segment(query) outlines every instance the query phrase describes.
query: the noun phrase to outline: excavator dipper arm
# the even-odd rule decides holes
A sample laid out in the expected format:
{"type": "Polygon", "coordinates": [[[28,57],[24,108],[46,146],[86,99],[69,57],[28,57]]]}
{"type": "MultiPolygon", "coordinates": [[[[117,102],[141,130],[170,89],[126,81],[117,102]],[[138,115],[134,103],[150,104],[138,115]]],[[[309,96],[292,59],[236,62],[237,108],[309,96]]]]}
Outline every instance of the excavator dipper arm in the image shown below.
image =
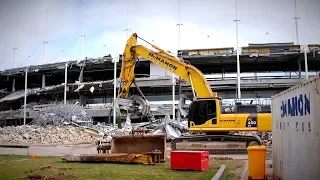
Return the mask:
{"type": "Polygon", "coordinates": [[[134,80],[134,74],[135,64],[138,57],[143,57],[158,65],[182,78],[191,85],[194,89],[196,93],[198,98],[208,98],[216,96],[212,91],[210,86],[206,80],[205,76],[198,69],[191,65],[186,63],[181,59],[173,56],[168,53],[160,48],[156,46],[151,44],[153,48],[157,49],[158,51],[151,50],[141,45],[137,45],[137,40],[138,36],[135,32],[128,40],[125,49],[123,56],[122,63],[120,78],[122,83],[120,93],[118,96],[120,98],[126,98],[128,95],[129,89],[131,85],[134,80]]]}

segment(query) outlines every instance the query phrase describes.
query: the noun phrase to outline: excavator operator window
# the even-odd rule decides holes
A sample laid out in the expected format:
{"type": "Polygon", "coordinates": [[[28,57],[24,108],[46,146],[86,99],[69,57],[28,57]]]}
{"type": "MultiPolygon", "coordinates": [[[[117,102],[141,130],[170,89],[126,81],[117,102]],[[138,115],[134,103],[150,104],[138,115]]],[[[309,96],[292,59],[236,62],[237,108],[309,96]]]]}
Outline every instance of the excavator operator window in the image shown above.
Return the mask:
{"type": "Polygon", "coordinates": [[[206,122],[207,118],[207,103],[204,101],[200,101],[197,103],[195,115],[194,118],[195,116],[195,122],[196,120],[195,124],[199,124],[197,125],[204,124],[206,122]]]}
{"type": "Polygon", "coordinates": [[[216,101],[214,100],[209,100],[208,102],[207,100],[208,106],[208,113],[207,117],[208,119],[212,119],[212,124],[216,124],[217,123],[216,114],[216,101]]]}
{"type": "Polygon", "coordinates": [[[201,101],[193,102],[191,107],[189,113],[188,117],[189,121],[193,121],[196,125],[200,125],[205,123],[208,120],[213,118],[212,123],[215,124],[217,123],[215,117],[216,119],[216,106],[215,101],[210,100],[208,101],[201,101]]]}

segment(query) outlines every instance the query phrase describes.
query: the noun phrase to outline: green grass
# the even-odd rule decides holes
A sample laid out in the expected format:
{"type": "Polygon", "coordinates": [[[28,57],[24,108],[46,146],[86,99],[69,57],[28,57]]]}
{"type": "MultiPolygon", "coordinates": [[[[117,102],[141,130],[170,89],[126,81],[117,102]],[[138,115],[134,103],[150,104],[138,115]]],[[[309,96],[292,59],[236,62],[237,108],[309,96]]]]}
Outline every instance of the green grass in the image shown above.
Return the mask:
{"type": "Polygon", "coordinates": [[[0,155],[0,162],[5,162],[14,160],[27,159],[28,157],[29,156],[25,156],[11,155],[0,155]]]}
{"type": "Polygon", "coordinates": [[[170,161],[155,165],[126,164],[104,163],[68,163],[64,162],[58,157],[40,157],[23,161],[11,161],[9,160],[24,159],[29,157],[23,156],[0,155],[0,179],[30,179],[26,177],[31,175],[46,176],[55,176],[55,179],[106,179],[110,180],[125,179],[131,180],[140,179],[152,180],[169,179],[180,180],[190,179],[194,180],[199,179],[203,180],[210,179],[213,177],[222,164],[226,165],[228,169],[227,174],[227,179],[237,179],[237,175],[233,174],[233,170],[241,167],[242,162],[235,160],[232,161],[228,160],[210,160],[210,169],[204,172],[190,171],[175,171],[170,169],[170,161]],[[40,170],[36,168],[49,166],[50,164],[51,168],[40,170]]]}

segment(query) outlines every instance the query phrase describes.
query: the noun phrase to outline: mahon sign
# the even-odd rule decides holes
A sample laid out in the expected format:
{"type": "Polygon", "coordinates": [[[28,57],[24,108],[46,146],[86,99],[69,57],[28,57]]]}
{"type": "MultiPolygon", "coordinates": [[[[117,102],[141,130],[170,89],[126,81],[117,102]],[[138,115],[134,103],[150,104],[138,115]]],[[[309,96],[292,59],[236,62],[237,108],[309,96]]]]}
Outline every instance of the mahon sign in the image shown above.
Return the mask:
{"type": "Polygon", "coordinates": [[[177,70],[177,66],[176,66],[169,62],[161,58],[150,52],[149,54],[149,58],[150,57],[155,60],[159,62],[165,66],[166,66],[174,70],[177,70]]]}

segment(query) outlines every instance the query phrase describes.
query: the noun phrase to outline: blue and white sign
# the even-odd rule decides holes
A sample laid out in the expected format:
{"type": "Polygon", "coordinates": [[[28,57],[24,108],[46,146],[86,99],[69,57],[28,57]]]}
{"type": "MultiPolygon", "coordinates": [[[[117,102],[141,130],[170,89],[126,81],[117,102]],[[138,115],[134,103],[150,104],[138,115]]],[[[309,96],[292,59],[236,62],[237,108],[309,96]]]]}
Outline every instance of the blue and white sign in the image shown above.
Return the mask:
{"type": "Polygon", "coordinates": [[[309,115],[310,113],[310,92],[307,96],[307,94],[301,94],[298,96],[293,97],[286,100],[282,101],[281,108],[281,118],[288,116],[302,116],[309,115]]]}

